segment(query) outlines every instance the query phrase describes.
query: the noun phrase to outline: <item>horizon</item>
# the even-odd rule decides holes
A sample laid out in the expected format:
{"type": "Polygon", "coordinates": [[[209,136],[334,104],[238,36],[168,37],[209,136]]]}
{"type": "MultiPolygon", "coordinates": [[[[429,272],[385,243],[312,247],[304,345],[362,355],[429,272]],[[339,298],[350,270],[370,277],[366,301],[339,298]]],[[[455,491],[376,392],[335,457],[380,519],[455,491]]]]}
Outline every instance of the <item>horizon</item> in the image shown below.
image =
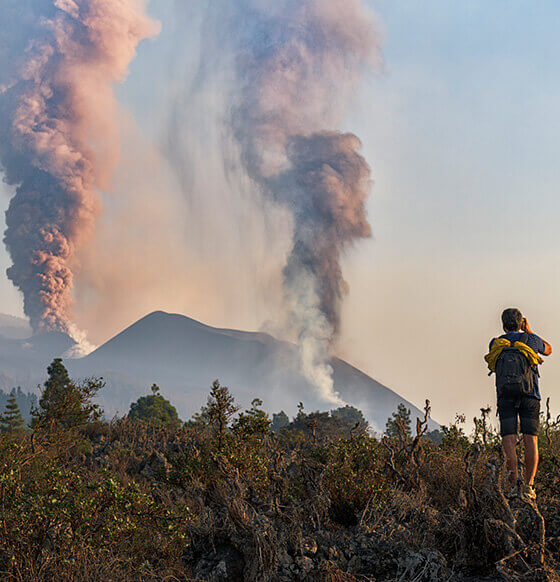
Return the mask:
{"type": "MultiPolygon", "coordinates": [[[[228,332],[253,334],[257,336],[263,334],[280,343],[287,343],[297,348],[297,343],[292,341],[280,339],[267,332],[213,326],[183,314],[170,312],[159,309],[148,313],[138,319],[128,323],[122,329],[99,344],[92,347],[91,351],[84,353],[67,351],[60,355],[63,361],[69,362],[76,361],[86,358],[124,334],[139,323],[159,315],[168,316],[177,316],[204,328],[219,332],[228,332]]],[[[55,334],[65,336],[77,346],[77,342],[66,333],[57,331],[43,331],[36,333],[28,326],[29,336],[13,338],[6,338],[24,342],[31,339],[45,335],[55,334]]],[[[307,399],[303,397],[301,399],[304,405],[311,403],[312,410],[321,411],[335,410],[336,406],[325,402],[319,404],[310,392],[307,399]]],[[[373,376],[369,376],[365,371],[340,357],[336,353],[331,356],[332,360],[339,359],[364,375],[402,398],[402,395],[385,385],[373,376]]],[[[411,409],[408,411],[415,414],[414,418],[422,419],[422,403],[403,398],[402,402],[412,406],[417,412],[411,409]]],[[[295,415],[296,406],[295,402],[286,402],[286,406],[277,410],[270,409],[269,413],[287,411],[295,415]]],[[[27,318],[0,313],[0,317],[7,317],[21,323],[28,325],[27,318]]],[[[430,418],[430,424],[434,423],[438,426],[445,424],[451,424],[457,420],[453,419],[448,423],[442,423],[431,413],[430,418]]],[[[464,424],[464,429],[469,432],[475,427],[471,420],[467,419],[459,424],[464,424]]],[[[349,402],[341,402],[340,406],[353,406],[363,411],[359,404],[349,402]]],[[[234,384],[230,386],[233,396],[240,387],[234,384]]],[[[490,419],[489,425],[495,429],[497,425],[496,420],[490,419]]],[[[227,378],[218,378],[225,385],[229,385],[227,378]]],[[[165,384],[161,384],[160,389],[165,393],[165,384]]],[[[150,391],[147,383],[145,388],[147,393],[150,391]]],[[[201,393],[202,403],[206,394],[201,393]]],[[[376,426],[375,422],[371,420],[371,427],[376,426]]],[[[33,390],[29,390],[29,394],[34,394],[33,390]]],[[[457,415],[463,414],[458,410],[457,415]]],[[[263,396],[255,394],[256,397],[263,396]]]]}
{"type": "MultiPolygon", "coordinates": [[[[271,414],[285,411],[295,418],[301,401],[309,412],[328,412],[346,406],[354,407],[365,415],[372,431],[381,435],[386,422],[402,402],[414,417],[423,418],[422,407],[407,400],[358,369],[334,356],[330,361],[338,378],[335,388],[345,398],[338,403],[326,403],[306,381],[294,359],[298,345],[269,336],[262,342],[262,333],[212,327],[184,315],[158,310],[145,315],[87,354],[75,352],[76,341],[61,331],[45,331],[24,336],[0,335],[5,346],[20,344],[33,352],[39,359],[32,355],[27,368],[36,381],[35,386],[40,390],[48,366],[56,358],[61,359],[73,378],[79,381],[84,378],[103,378],[107,384],[98,394],[96,399],[108,417],[126,415],[129,407],[138,396],[150,391],[150,385],[156,384],[184,418],[192,418],[203,405],[213,378],[228,387],[242,409],[248,409],[255,396],[262,401],[265,409],[271,414]],[[186,339],[195,350],[199,340],[205,344],[211,359],[215,351],[220,352],[221,338],[227,338],[228,351],[238,354],[219,372],[199,355],[194,359],[205,372],[198,371],[184,378],[183,367],[178,365],[176,346],[182,347],[186,339]],[[252,348],[246,351],[244,347],[246,339],[262,345],[268,355],[258,365],[265,363],[265,369],[258,382],[241,372],[241,378],[235,364],[243,354],[251,358],[252,348]],[[119,372],[115,375],[115,365],[124,371],[127,379],[124,384],[119,372]],[[261,382],[265,382],[268,387],[266,391],[260,391],[261,382]],[[155,357],[149,369],[142,366],[155,357]],[[56,342],[44,342],[51,336],[56,337],[56,342]],[[134,384],[135,390],[130,393],[130,383],[134,384]],[[33,339],[41,339],[39,344],[34,344],[33,339]],[[36,367],[41,359],[43,365],[36,367]],[[201,329],[204,335],[197,335],[201,329]]],[[[440,427],[438,420],[430,417],[427,425],[433,430],[440,427]]],[[[28,394],[37,394],[37,390],[23,383],[28,394]]],[[[188,349],[180,353],[188,358],[188,349]]],[[[3,391],[7,388],[4,380],[3,391]]]]}

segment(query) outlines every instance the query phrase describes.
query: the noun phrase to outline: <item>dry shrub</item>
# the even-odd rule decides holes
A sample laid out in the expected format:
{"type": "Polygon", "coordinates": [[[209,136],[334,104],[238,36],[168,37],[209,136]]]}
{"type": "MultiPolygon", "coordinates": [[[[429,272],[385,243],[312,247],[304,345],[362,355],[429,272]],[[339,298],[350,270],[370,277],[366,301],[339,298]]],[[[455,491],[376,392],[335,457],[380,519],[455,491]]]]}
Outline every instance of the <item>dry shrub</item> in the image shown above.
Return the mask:
{"type": "Polygon", "coordinates": [[[369,436],[306,433],[266,434],[247,415],[242,430],[226,430],[218,444],[213,431],[201,419],[187,427],[156,425],[128,419],[117,419],[76,430],[40,426],[34,432],[0,436],[0,527],[4,538],[0,550],[0,577],[7,580],[74,580],[78,581],[155,580],[290,580],[441,580],[452,572],[476,578],[499,576],[507,580],[556,580],[560,547],[560,438],[558,425],[551,423],[541,436],[542,454],[538,504],[505,499],[503,458],[490,437],[473,444],[456,432],[440,445],[425,439],[421,422],[414,439],[405,435],[379,441],[369,436]]]}

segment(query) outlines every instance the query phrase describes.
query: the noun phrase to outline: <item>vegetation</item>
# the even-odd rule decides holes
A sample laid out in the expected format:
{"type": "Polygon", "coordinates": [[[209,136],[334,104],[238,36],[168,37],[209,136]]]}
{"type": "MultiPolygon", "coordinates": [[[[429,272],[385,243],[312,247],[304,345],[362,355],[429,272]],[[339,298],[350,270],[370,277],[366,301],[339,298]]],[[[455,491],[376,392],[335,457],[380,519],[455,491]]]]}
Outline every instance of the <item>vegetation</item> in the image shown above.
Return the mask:
{"type": "Polygon", "coordinates": [[[48,377],[44,385],[44,389],[39,400],[39,408],[32,411],[32,426],[43,425],[54,425],[67,428],[83,428],[88,424],[101,418],[102,412],[98,405],[93,402],[93,398],[104,385],[103,380],[97,378],[87,379],[80,384],[76,383],[69,378],[68,373],[60,358],[56,358],[47,369],[48,377]]]}
{"type": "Polygon", "coordinates": [[[386,435],[390,437],[411,436],[411,413],[409,408],[408,410],[404,404],[399,403],[397,409],[387,421],[385,429],[386,435]]]}
{"type": "MultiPolygon", "coordinates": [[[[462,417],[441,430],[441,443],[426,438],[429,402],[413,433],[400,430],[379,440],[370,435],[359,411],[344,408],[329,413],[299,409],[295,418],[272,422],[257,398],[247,410],[239,410],[229,389],[215,381],[206,405],[188,422],[154,422],[131,415],[105,422],[91,402],[91,391],[69,379],[60,361],[52,363],[32,431],[11,431],[0,434],[0,571],[2,580],[29,581],[212,580],[329,581],[558,580],[560,541],[560,419],[543,418],[537,502],[504,497],[505,471],[498,440],[481,411],[473,436],[465,436],[462,417]]],[[[99,387],[103,382],[92,378],[89,385],[99,387]]]]}
{"type": "Polygon", "coordinates": [[[27,393],[22,391],[21,387],[18,386],[7,392],[0,390],[0,410],[5,410],[8,404],[8,401],[13,395],[26,424],[28,424],[31,420],[31,413],[32,409],[36,408],[38,404],[36,395],[32,393],[27,393]]]}
{"type": "Polygon", "coordinates": [[[283,410],[278,413],[274,413],[273,416],[271,426],[271,430],[276,433],[280,432],[282,429],[287,427],[290,423],[289,417],[283,410]]]}
{"type": "Polygon", "coordinates": [[[160,388],[154,383],[151,388],[152,394],[147,396],[142,396],[135,402],[130,405],[129,418],[156,424],[179,424],[180,421],[175,407],[166,399],[160,393],[160,388]]]}
{"type": "Polygon", "coordinates": [[[15,391],[12,391],[7,402],[5,411],[0,418],[0,430],[3,432],[13,432],[23,430],[25,422],[18,405],[15,391]]]}

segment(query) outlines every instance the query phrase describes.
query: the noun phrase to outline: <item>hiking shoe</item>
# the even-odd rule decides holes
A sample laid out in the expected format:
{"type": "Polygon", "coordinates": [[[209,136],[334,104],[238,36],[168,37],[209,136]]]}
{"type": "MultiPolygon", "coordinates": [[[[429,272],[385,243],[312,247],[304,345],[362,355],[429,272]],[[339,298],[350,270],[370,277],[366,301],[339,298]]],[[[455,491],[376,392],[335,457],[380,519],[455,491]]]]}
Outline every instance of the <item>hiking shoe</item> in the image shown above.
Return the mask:
{"type": "Polygon", "coordinates": [[[523,489],[522,498],[529,501],[535,501],[536,499],[536,493],[535,489],[533,485],[525,485],[523,489]]]}

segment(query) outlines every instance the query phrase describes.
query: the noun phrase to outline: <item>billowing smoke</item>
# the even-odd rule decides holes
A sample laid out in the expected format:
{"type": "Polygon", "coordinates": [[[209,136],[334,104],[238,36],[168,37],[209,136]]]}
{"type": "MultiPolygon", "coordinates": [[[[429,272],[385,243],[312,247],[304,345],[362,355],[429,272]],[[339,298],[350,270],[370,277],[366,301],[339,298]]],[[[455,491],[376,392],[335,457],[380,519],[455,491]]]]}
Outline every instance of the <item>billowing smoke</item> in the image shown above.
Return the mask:
{"type": "Polygon", "coordinates": [[[107,190],[119,155],[119,139],[115,121],[117,107],[113,92],[113,84],[122,80],[141,40],[158,32],[158,26],[144,14],[142,0],[4,0],[2,4],[3,19],[0,25],[0,131],[0,162],[6,182],[16,188],[6,214],[7,227],[4,240],[13,262],[7,273],[11,281],[23,292],[25,313],[35,331],[62,331],[82,340],[71,317],[73,278],[79,267],[79,249],[90,239],[101,205],[96,190],[107,190]]]}
{"type": "Polygon", "coordinates": [[[216,45],[223,46],[227,39],[233,39],[233,90],[229,120],[246,171],[266,197],[290,211],[293,219],[293,242],[284,270],[285,294],[301,348],[303,371],[326,399],[335,403],[341,401],[333,390],[332,369],[328,363],[332,347],[339,331],[340,303],[347,289],[341,270],[341,255],[356,241],[371,235],[364,205],[370,190],[370,169],[360,153],[361,143],[355,135],[337,131],[352,95],[365,69],[375,64],[378,58],[378,43],[371,15],[361,0],[279,0],[273,3],[263,0],[237,0],[218,4],[203,34],[216,33],[216,45]]]}
{"type": "Polygon", "coordinates": [[[294,210],[294,235],[293,247],[284,271],[285,285],[300,337],[303,371],[314,384],[320,387],[327,399],[338,402],[338,396],[332,392],[332,372],[328,363],[329,349],[340,328],[340,302],[347,288],[343,278],[340,265],[341,252],[357,239],[371,236],[370,226],[366,218],[364,204],[369,191],[370,179],[369,167],[358,151],[361,145],[357,136],[330,131],[295,137],[289,142],[287,153],[291,168],[270,184],[271,192],[282,202],[288,203],[294,210]]]}

